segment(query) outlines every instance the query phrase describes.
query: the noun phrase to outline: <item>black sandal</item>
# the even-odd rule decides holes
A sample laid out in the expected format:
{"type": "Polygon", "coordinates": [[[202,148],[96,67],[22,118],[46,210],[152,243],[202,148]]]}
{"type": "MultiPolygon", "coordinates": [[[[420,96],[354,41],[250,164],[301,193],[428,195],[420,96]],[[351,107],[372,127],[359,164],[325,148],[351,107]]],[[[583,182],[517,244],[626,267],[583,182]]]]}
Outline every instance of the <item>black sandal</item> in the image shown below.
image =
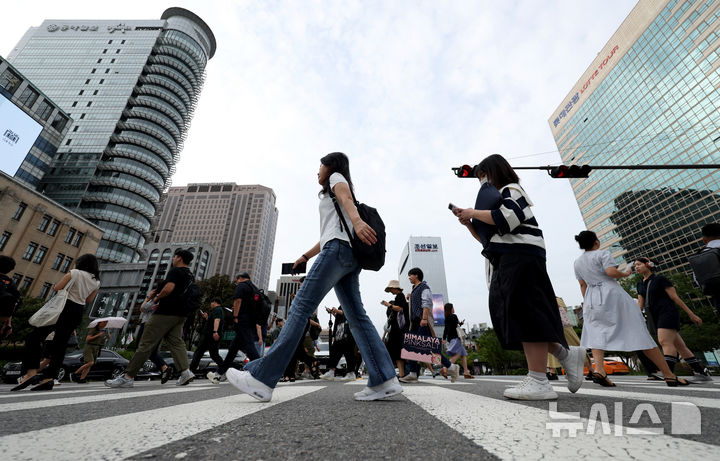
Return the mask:
{"type": "Polygon", "coordinates": [[[603,375],[600,374],[594,371],[593,376],[593,382],[597,384],[599,384],[604,387],[616,387],[616,384],[612,382],[607,378],[607,374],[603,375]]]}
{"type": "Polygon", "coordinates": [[[674,378],[664,378],[665,383],[669,387],[686,386],[690,384],[691,383],[686,380],[677,376],[674,378]]]}
{"type": "Polygon", "coordinates": [[[312,363],[312,364],[309,368],[310,373],[312,377],[316,380],[320,378],[319,365],[319,361],[316,361],[312,363]]]}

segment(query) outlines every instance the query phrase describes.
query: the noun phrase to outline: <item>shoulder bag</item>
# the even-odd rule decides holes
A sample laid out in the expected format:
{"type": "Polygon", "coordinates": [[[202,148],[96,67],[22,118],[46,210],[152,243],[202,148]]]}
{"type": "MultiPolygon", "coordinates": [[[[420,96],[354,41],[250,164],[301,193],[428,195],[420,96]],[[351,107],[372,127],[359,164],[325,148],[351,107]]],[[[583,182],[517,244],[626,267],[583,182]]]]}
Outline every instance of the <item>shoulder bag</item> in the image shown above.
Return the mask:
{"type": "Polygon", "coordinates": [[[371,227],[375,231],[377,240],[374,244],[368,245],[363,242],[354,231],[351,235],[348,225],[345,220],[335,194],[330,189],[329,193],[342,224],[342,228],[348,235],[353,254],[362,269],[377,271],[384,266],[386,250],[385,246],[386,236],[384,223],[376,209],[364,204],[357,202],[353,192],[352,197],[361,219],[371,227]]]}
{"type": "Polygon", "coordinates": [[[64,308],[68,297],[68,291],[74,283],[71,272],[71,278],[67,285],[61,290],[60,290],[51,298],[34,314],[29,318],[29,324],[35,327],[42,327],[56,324],[58,319],[64,308]]]}

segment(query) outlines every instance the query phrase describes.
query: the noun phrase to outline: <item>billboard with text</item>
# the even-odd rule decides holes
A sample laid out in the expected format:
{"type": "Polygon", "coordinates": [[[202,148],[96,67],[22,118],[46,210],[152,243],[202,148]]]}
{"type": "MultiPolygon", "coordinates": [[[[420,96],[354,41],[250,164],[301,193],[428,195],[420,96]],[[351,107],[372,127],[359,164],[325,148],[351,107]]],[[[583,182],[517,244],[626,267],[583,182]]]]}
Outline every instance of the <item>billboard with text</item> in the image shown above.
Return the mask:
{"type": "Polygon", "coordinates": [[[22,110],[4,96],[0,94],[0,170],[11,176],[15,175],[16,171],[23,161],[35,142],[41,132],[43,127],[22,110]]]}

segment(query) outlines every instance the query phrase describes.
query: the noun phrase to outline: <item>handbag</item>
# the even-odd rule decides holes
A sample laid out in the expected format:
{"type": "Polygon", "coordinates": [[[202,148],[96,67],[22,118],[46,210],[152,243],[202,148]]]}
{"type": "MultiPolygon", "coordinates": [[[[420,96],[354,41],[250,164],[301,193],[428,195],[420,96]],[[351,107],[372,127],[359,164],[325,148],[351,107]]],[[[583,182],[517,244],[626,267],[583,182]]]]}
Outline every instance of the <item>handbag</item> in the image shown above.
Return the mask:
{"type": "Polygon", "coordinates": [[[354,231],[351,233],[342,213],[335,194],[330,189],[330,195],[339,217],[342,224],[341,230],[344,228],[348,235],[353,254],[362,269],[377,271],[381,269],[385,262],[385,258],[386,250],[385,246],[386,238],[385,225],[376,209],[364,204],[358,202],[352,192],[353,201],[358,211],[359,217],[375,231],[377,240],[374,244],[368,245],[361,240],[354,231]]]}
{"type": "Polygon", "coordinates": [[[29,324],[35,327],[42,327],[56,324],[58,319],[64,308],[68,297],[68,291],[74,283],[71,271],[71,278],[67,285],[63,289],[59,291],[51,298],[36,312],[29,318],[29,324]]]}
{"type": "Polygon", "coordinates": [[[412,360],[424,363],[441,364],[442,339],[432,336],[427,336],[414,333],[405,333],[403,336],[403,342],[401,352],[401,358],[407,360],[412,360]]]}

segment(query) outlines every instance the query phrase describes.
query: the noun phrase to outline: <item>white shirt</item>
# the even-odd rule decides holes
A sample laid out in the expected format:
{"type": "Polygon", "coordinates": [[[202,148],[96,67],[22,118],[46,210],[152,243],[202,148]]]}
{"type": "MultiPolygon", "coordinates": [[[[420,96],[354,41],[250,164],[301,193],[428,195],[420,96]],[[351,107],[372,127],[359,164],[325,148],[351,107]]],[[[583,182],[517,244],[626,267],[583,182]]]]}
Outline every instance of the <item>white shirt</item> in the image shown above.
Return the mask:
{"type": "MultiPolygon", "coordinates": [[[[319,206],[320,218],[320,249],[322,250],[326,243],[334,239],[339,239],[349,242],[350,239],[340,220],[332,200],[329,193],[321,197],[319,206]]],[[[334,191],[334,187],[340,183],[347,183],[347,180],[339,173],[333,173],[329,179],[330,189],[334,191]]],[[[338,200],[338,204],[351,233],[354,231],[352,223],[347,213],[340,202],[338,200]]]]}
{"type": "Polygon", "coordinates": [[[100,287],[100,282],[93,277],[93,275],[87,272],[76,269],[70,271],[73,284],[68,290],[68,299],[78,304],[85,305],[88,296],[100,287]]]}

